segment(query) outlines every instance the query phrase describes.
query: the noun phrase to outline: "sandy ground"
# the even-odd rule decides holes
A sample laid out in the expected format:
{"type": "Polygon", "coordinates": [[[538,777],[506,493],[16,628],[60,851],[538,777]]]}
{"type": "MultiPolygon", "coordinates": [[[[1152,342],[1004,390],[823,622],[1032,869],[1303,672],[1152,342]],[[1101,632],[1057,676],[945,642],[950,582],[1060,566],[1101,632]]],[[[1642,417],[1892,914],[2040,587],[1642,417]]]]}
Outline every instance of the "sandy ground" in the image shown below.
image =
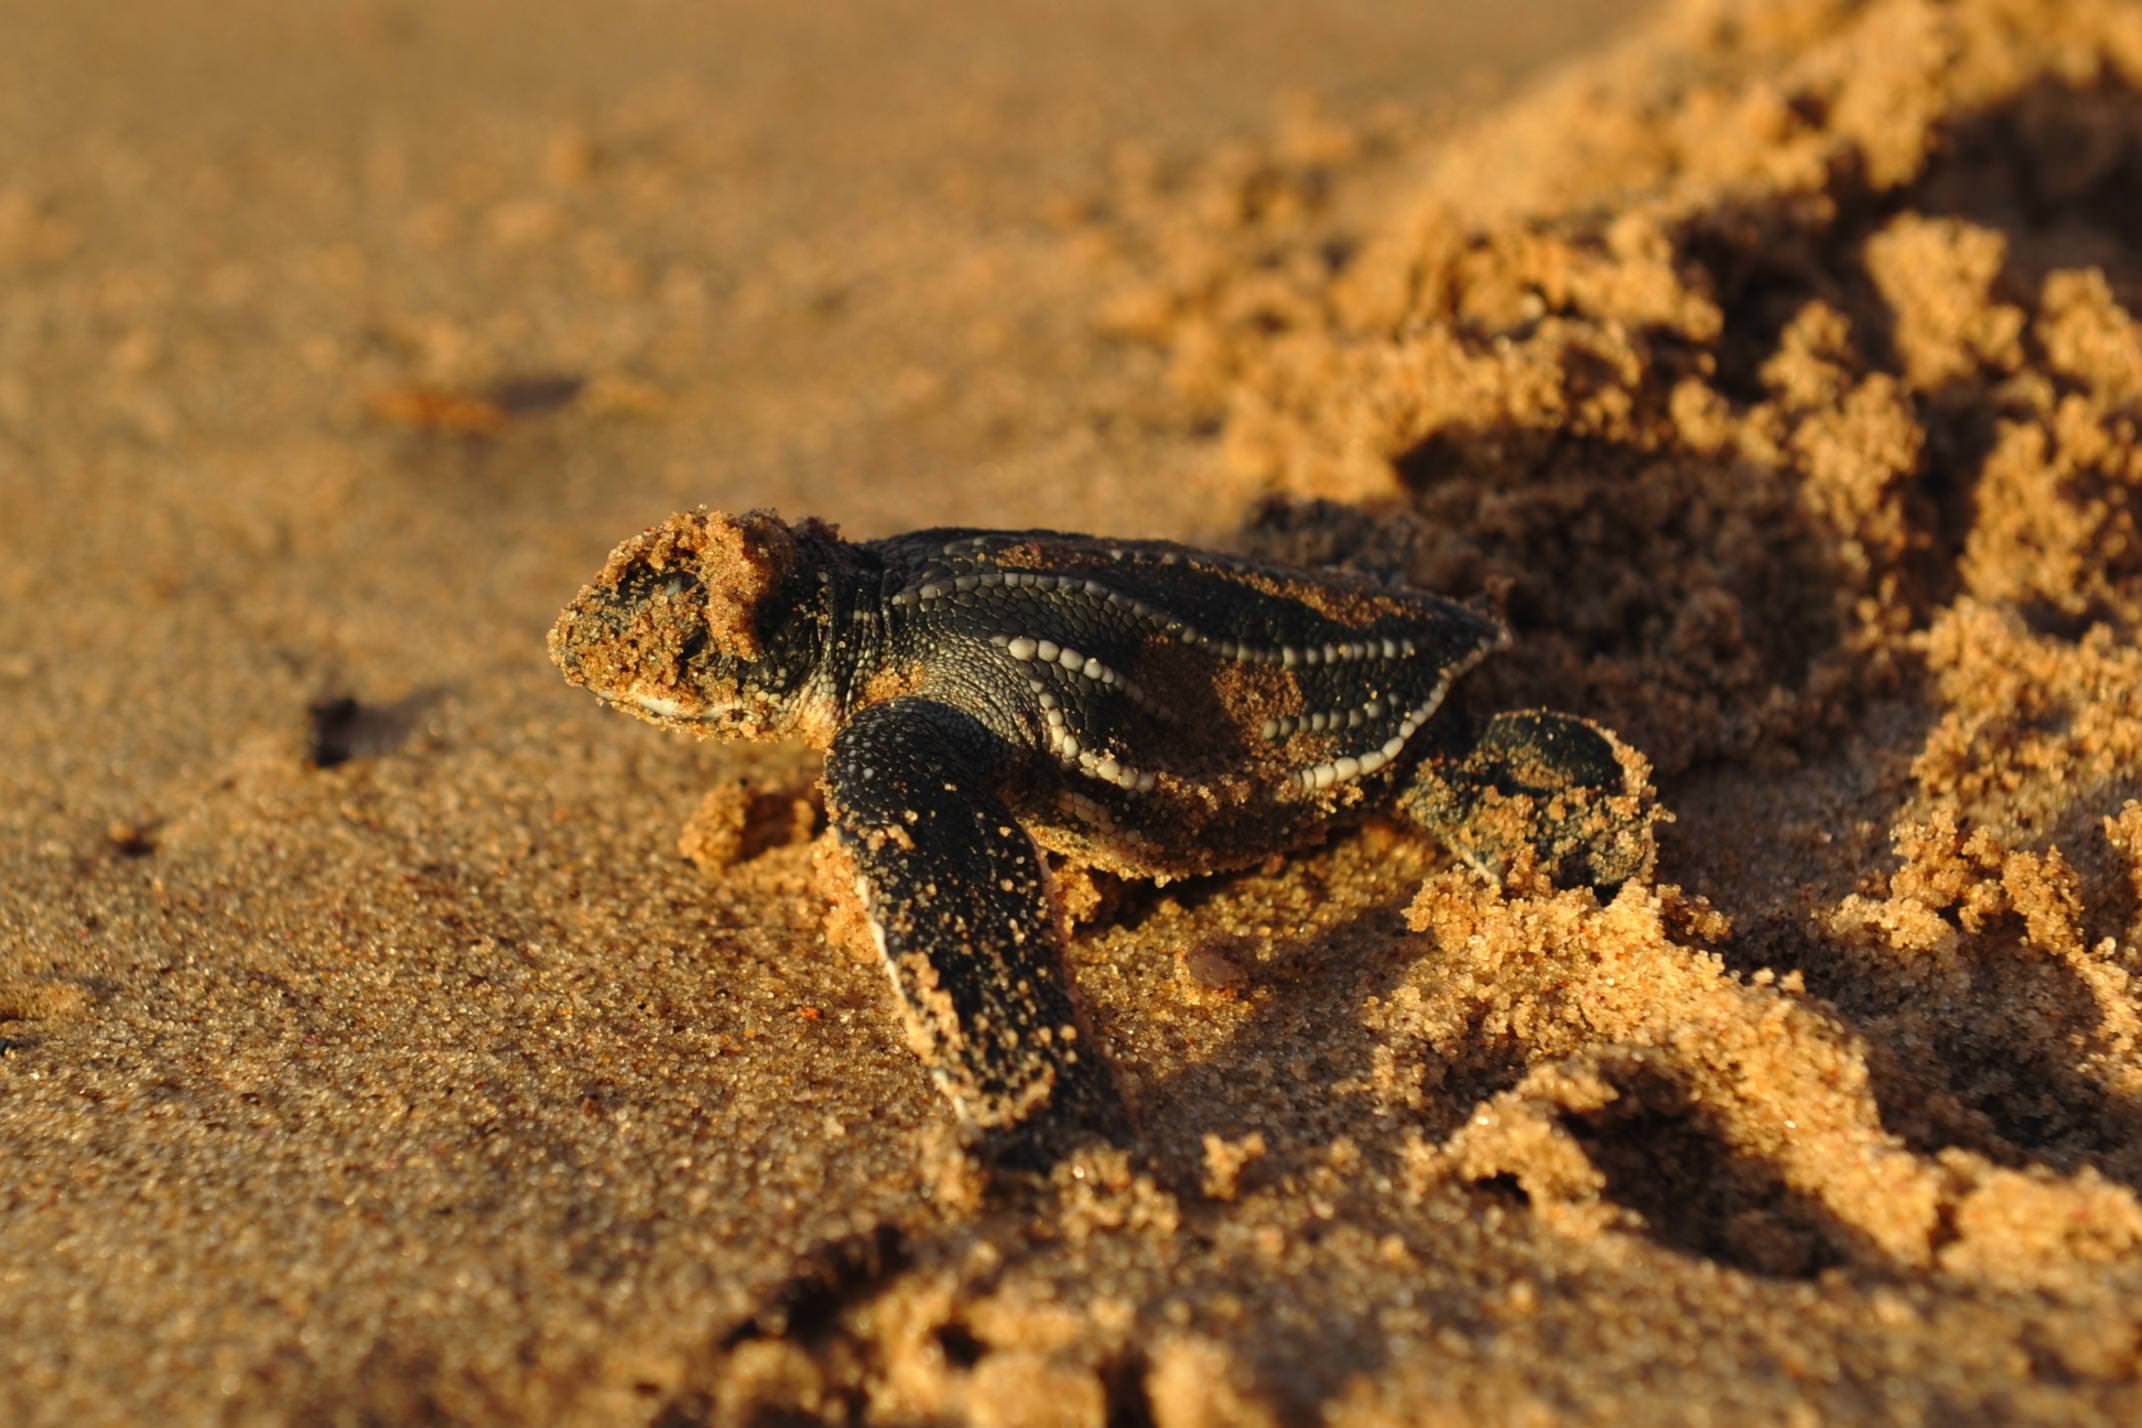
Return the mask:
{"type": "Polygon", "coordinates": [[[2142,445],[2142,9],[2087,0],[1688,3],[1647,19],[1609,3],[1217,5],[465,4],[36,7],[0,21],[0,1421],[39,1422],[1913,1423],[2142,1421],[2142,445]],[[1085,884],[1071,966],[1140,1112],[1140,1144],[1024,1181],[970,1164],[898,1032],[881,973],[826,939],[809,754],[671,742],[568,689],[542,657],[544,628],[617,538],[696,503],[821,514],[859,536],[948,521],[1183,537],[1376,570],[1498,605],[1524,637],[1467,695],[1582,710],[1647,752],[1670,811],[1657,878],[1613,898],[1490,889],[1421,840],[1380,824],[1253,874],[1154,888],[1085,884]],[[1515,97],[1496,85],[1556,57],[1566,66],[1515,97]]]}

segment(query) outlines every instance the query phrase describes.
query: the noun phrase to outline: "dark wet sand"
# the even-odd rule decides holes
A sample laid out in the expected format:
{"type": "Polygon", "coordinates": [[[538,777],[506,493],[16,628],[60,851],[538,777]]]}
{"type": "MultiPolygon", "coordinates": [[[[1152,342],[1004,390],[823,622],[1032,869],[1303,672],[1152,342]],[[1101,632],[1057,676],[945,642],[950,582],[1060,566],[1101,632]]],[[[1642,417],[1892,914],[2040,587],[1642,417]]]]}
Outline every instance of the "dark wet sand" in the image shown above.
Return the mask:
{"type": "Polygon", "coordinates": [[[635,6],[623,14],[469,3],[100,13],[8,3],[0,28],[0,1255],[0,1421],[46,1422],[2076,1423],[2142,1420],[2142,336],[2142,9],[2115,3],[1686,4],[1645,22],[1610,4],[1216,6],[635,6]],[[692,746],[601,711],[543,660],[548,621],[619,537],[699,502],[824,515],[858,536],[932,523],[1036,524],[1196,539],[1379,570],[1502,606],[1524,638],[1467,696],[1583,710],[1647,752],[1670,810],[1657,878],[1615,898],[1492,891],[1429,845],[1380,824],[1258,873],[1155,889],[1084,884],[1072,968],[1142,1115],[1136,1156],[1088,1155],[1043,1184],[979,1173],[901,1039],[880,971],[830,939],[810,841],[813,760],[799,749],[692,746]]]}

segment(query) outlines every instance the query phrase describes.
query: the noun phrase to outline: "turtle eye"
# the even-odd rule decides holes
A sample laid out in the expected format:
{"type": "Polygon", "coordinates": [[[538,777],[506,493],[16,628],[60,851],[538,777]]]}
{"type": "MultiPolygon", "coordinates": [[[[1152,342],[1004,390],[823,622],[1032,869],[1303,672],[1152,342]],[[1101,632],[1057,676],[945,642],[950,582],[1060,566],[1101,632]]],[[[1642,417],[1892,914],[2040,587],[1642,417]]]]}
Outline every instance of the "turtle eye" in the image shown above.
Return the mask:
{"type": "Polygon", "coordinates": [[[680,572],[665,577],[654,586],[654,593],[672,598],[679,598],[687,594],[697,582],[690,575],[680,572]]]}

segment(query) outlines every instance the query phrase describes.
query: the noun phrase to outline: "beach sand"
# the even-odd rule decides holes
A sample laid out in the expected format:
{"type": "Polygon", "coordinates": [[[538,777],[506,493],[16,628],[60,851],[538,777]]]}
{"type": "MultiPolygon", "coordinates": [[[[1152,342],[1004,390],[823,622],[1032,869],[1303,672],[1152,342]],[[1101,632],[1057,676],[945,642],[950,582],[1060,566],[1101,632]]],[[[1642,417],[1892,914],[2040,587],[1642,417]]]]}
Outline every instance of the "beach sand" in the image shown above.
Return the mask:
{"type": "Polygon", "coordinates": [[[437,5],[30,7],[0,18],[0,1422],[261,1423],[2117,1423],[2142,1413],[2142,101],[2142,8],[2109,0],[1773,0],[1765,4],[1237,5],[437,5]],[[1379,823],[1245,874],[1152,887],[1078,876],[1070,969],[1138,1112],[1138,1143],[1025,1178],[975,1165],[903,1040],[882,971],[827,934],[812,753],[668,739],[565,686],[543,656],[548,622],[620,538],[699,503],[824,516],[855,537],[952,522],[1171,537],[1396,575],[1504,610],[1520,641],[1463,688],[1475,710],[1547,703],[1606,722],[1649,757],[1667,810],[1656,877],[1613,896],[1493,890],[1417,835],[1379,823]]]}

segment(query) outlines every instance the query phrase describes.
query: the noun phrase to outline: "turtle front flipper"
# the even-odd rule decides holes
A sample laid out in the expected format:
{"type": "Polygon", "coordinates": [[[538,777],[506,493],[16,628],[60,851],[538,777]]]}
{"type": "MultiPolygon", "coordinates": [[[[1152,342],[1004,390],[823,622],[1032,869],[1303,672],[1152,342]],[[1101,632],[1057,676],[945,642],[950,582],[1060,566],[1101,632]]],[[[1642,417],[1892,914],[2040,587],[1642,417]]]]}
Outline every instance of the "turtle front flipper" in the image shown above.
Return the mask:
{"type": "Polygon", "coordinates": [[[1470,745],[1424,760],[1398,802],[1401,812],[1440,838],[1463,862],[1499,884],[1529,855],[1537,869],[1561,886],[1590,885],[1604,891],[1651,872],[1656,854],[1653,826],[1661,815],[1649,797],[1639,758],[1634,768],[1624,761],[1625,747],[1607,731],[1573,716],[1544,709],[1504,713],[1489,721],[1470,745]]]}
{"type": "Polygon", "coordinates": [[[838,843],[854,865],[865,915],[903,1005],[910,1041],[959,1115],[994,1157],[1043,1165],[1083,1135],[1121,1136],[1124,1114],[1097,1044],[1083,1030],[1063,977],[1061,928],[1039,852],[994,790],[1012,758],[1009,747],[971,715],[934,700],[910,696],[867,707],[853,716],[834,739],[825,764],[829,811],[838,843]]]}

